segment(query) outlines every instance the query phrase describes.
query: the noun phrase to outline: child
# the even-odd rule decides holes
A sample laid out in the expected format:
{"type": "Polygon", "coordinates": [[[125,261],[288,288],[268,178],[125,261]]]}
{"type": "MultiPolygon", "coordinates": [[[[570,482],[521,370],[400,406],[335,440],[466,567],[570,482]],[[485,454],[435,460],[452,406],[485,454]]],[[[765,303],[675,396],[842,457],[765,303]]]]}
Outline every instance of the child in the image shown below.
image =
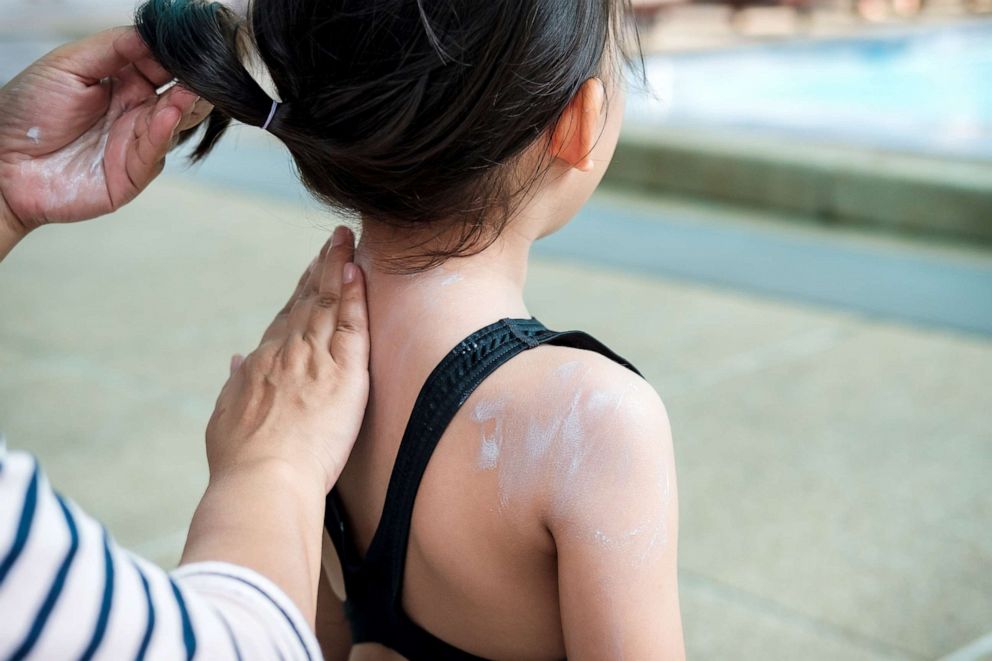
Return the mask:
{"type": "Polygon", "coordinates": [[[677,505],[671,438],[665,410],[655,391],[624,361],[584,333],[554,334],[529,317],[523,298],[530,244],[564,226],[597,187],[614,152],[623,113],[625,0],[254,0],[245,23],[223,6],[188,0],[151,0],[138,11],[138,29],[167,70],[217,107],[194,157],[204,157],[232,119],[266,128],[286,144],[308,189],[328,204],[361,220],[362,238],[355,257],[367,273],[372,339],[372,396],[358,444],[327,507],[324,576],[316,629],[330,658],[379,659],[669,659],[683,656],[676,569],[677,505]],[[243,63],[256,57],[265,66],[275,89],[265,92],[243,63]]]}

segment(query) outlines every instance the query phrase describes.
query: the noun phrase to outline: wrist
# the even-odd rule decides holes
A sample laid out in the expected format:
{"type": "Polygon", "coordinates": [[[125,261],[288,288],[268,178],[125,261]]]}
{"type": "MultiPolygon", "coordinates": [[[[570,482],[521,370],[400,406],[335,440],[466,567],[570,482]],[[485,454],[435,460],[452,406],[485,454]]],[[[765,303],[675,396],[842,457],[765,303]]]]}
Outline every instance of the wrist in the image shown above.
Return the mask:
{"type": "Polygon", "coordinates": [[[327,493],[325,471],[314,461],[291,460],[283,457],[260,457],[234,462],[221,468],[211,466],[208,489],[224,487],[234,484],[243,486],[258,485],[298,494],[302,498],[318,497],[323,500],[327,493]]]}
{"type": "Polygon", "coordinates": [[[212,561],[227,562],[254,570],[272,581],[289,596],[309,620],[313,621],[320,570],[322,534],[326,493],[321,482],[303,467],[281,459],[251,459],[217,470],[212,465],[210,480],[191,523],[181,564],[212,561]]]}

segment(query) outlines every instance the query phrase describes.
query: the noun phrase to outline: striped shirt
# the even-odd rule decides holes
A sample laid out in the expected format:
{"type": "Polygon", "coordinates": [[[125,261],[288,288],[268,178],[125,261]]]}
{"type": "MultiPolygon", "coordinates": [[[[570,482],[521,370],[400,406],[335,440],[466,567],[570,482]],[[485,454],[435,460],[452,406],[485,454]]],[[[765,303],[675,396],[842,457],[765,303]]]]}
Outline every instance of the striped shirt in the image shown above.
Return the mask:
{"type": "Polygon", "coordinates": [[[298,609],[277,587],[256,572],[226,563],[194,563],[168,573],[118,547],[99,523],[54,491],[32,455],[8,451],[0,438],[0,659],[321,659],[316,640],[298,609]]]}

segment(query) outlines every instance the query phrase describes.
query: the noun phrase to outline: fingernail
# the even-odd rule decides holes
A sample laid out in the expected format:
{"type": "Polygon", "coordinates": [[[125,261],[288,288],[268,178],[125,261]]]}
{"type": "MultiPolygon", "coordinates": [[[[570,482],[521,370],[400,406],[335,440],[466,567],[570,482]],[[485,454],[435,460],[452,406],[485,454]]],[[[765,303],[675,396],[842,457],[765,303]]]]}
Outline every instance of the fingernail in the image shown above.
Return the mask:
{"type": "Polygon", "coordinates": [[[337,227],[334,232],[332,240],[332,248],[344,244],[349,237],[351,231],[347,227],[342,225],[337,227]]]}
{"type": "Polygon", "coordinates": [[[350,263],[350,262],[345,265],[343,274],[343,278],[344,284],[350,284],[356,279],[357,275],[357,267],[354,263],[350,263]]]}

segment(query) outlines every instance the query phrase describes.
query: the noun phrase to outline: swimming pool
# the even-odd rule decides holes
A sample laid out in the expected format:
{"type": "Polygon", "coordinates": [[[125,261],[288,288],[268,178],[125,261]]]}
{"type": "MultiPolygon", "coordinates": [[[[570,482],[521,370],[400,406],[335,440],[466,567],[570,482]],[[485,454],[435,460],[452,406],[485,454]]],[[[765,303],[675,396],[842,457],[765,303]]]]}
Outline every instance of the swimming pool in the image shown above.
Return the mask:
{"type": "Polygon", "coordinates": [[[918,28],[860,38],[759,45],[719,51],[650,56],[645,64],[650,90],[631,92],[627,115],[630,121],[671,126],[730,127],[755,131],[783,131],[812,139],[840,141],[887,149],[992,160],[992,19],[959,25],[918,28]]]}

